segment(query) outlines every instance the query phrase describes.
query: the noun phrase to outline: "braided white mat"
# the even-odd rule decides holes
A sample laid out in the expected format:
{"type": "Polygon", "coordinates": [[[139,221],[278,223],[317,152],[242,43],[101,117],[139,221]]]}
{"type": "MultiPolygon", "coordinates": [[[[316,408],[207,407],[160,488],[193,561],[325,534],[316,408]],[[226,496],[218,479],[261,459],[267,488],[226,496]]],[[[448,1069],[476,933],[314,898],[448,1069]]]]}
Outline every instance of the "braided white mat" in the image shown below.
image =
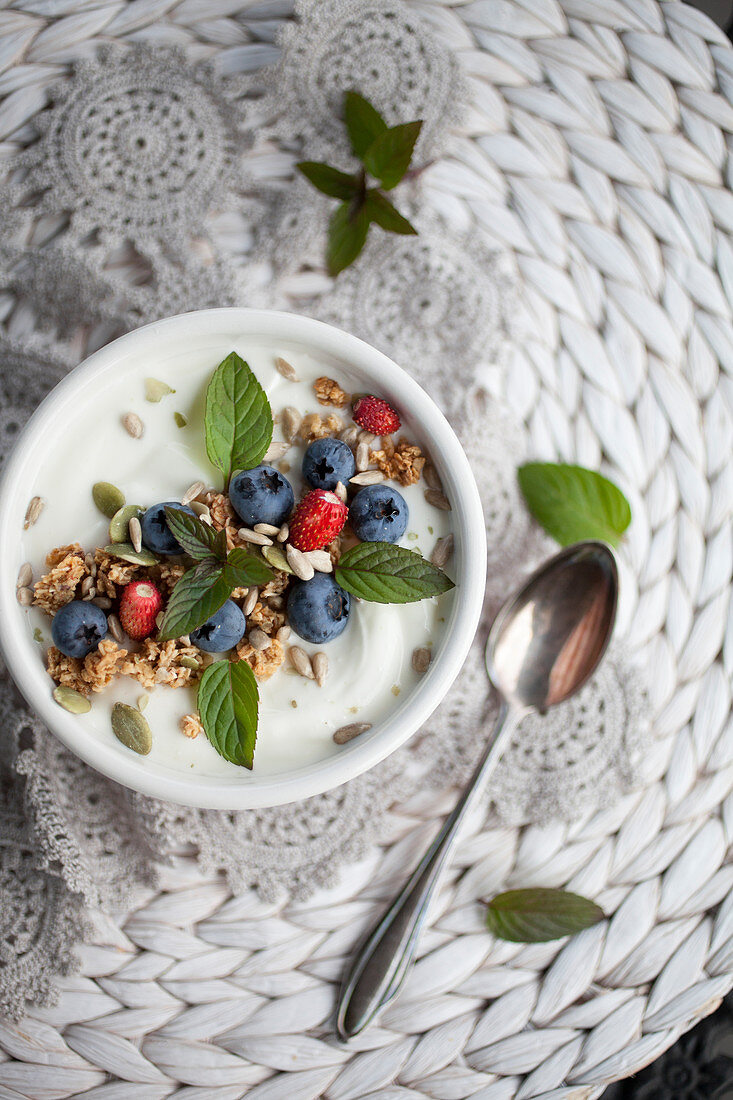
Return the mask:
{"type": "MultiPolygon", "coordinates": [[[[376,1026],[345,1049],[332,1042],[329,1024],[336,984],[354,944],[436,829],[434,795],[414,799],[394,813],[391,843],[348,871],[339,887],[300,903],[268,904],[249,894],[233,898],[221,879],[205,879],[185,855],[163,873],[163,888],[119,923],[100,915],[82,951],[83,977],[68,978],[58,1007],[36,1011],[19,1025],[0,1024],[0,1097],[184,1098],[188,1100],[401,1098],[586,1100],[655,1058],[733,987],[733,729],[730,706],[733,635],[729,623],[733,497],[733,198],[728,189],[728,139],[733,130],[733,53],[719,29],[684,4],[612,0],[414,0],[410,3],[455,50],[473,95],[473,112],[451,151],[425,173],[426,194],[447,219],[514,250],[532,330],[507,369],[486,377],[528,423],[536,453],[604,465],[630,495],[636,518],[624,554],[622,623],[651,659],[658,742],[647,763],[648,786],[611,808],[568,826],[497,830],[479,818],[462,844],[405,991],[376,1026]],[[510,885],[564,885],[597,898],[611,919],[567,943],[523,947],[493,941],[482,929],[481,898],[510,885]]],[[[228,48],[230,64],[253,68],[291,4],[286,0],[37,0],[0,2],[0,158],[43,105],[45,85],[102,41],[119,38],[185,46],[203,55],[228,48]]]]}

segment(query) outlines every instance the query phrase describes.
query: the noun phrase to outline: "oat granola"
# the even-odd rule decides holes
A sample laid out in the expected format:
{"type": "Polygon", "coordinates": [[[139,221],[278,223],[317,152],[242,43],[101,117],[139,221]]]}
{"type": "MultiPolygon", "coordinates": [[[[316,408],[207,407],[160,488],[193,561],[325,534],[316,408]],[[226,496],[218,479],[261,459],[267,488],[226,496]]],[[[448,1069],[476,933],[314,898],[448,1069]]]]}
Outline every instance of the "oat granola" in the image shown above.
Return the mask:
{"type": "Polygon", "coordinates": [[[57,548],[47,555],[46,562],[50,569],[34,585],[34,605],[51,615],[74,599],[77,587],[90,572],[85,562],[83,549],[78,543],[69,546],[57,548]]]}
{"type": "Polygon", "coordinates": [[[56,683],[72,688],[85,695],[104,691],[116,674],[121,671],[121,667],[128,655],[127,650],[120,648],[114,640],[104,639],[99,644],[96,650],[88,654],[83,660],[65,656],[54,646],[50,647],[47,656],[47,668],[50,675],[56,683]]]}
{"type": "Polygon", "coordinates": [[[326,406],[333,406],[340,408],[346,405],[350,402],[350,395],[344,391],[338,383],[333,379],[326,376],[322,376],[315,380],[313,386],[315,394],[319,404],[326,406]]]}
{"type": "Polygon", "coordinates": [[[385,475],[389,479],[397,480],[401,485],[407,486],[415,483],[419,480],[426,461],[419,446],[411,443],[403,437],[394,447],[392,455],[389,452],[391,447],[385,446],[380,450],[371,452],[371,459],[385,475]]]}
{"type": "Polygon", "coordinates": [[[179,724],[182,734],[190,739],[195,739],[199,734],[205,732],[198,714],[187,714],[182,717],[179,724]]]}
{"type": "Polygon", "coordinates": [[[252,647],[245,637],[238,645],[235,651],[238,659],[247,661],[257,679],[264,681],[268,680],[277,670],[283,662],[285,655],[284,647],[276,638],[272,638],[270,645],[267,649],[259,651],[252,647]]]}
{"type": "Polygon", "coordinates": [[[318,413],[310,413],[303,418],[298,430],[298,435],[300,439],[308,443],[329,436],[337,436],[344,428],[344,424],[340,417],[334,414],[330,414],[323,419],[318,413]]]}

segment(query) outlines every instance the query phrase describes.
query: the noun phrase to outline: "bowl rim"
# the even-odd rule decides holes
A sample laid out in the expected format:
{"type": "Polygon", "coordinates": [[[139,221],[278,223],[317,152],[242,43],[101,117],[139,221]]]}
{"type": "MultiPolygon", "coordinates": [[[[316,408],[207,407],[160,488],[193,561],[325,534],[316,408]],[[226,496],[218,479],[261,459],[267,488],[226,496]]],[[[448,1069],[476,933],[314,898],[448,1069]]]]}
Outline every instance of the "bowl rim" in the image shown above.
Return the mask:
{"type": "Polygon", "coordinates": [[[379,763],[411,737],[441,702],[464,663],[477,628],[483,602],[486,571],[486,537],[482,507],[476,483],[467,458],[447,419],[416,381],[387,356],[360,339],[330,324],[299,314],[273,310],[229,307],[190,312],[159,320],[121,336],[90,355],[53,388],[26,423],[9,458],[0,485],[0,648],[15,682],[32,709],[67,748],[104,775],[144,794],[185,805],[230,810],[270,807],[317,795],[343,784],[379,763]],[[438,657],[404,704],[371,730],[368,738],[357,738],[335,755],[290,772],[258,778],[248,771],[246,782],[172,771],[163,775],[146,768],[144,757],[122,755],[115,747],[93,739],[76,717],[54,703],[47,676],[15,596],[17,572],[23,558],[18,537],[29,497],[22,492],[23,473],[47,431],[57,428],[57,411],[74,394],[130,356],[154,354],[155,344],[188,336],[220,338],[230,330],[235,339],[262,338],[285,343],[295,340],[313,351],[345,360],[357,374],[364,374],[375,389],[408,410],[431,443],[431,458],[440,468],[452,506],[453,525],[462,551],[453,607],[438,657]]]}

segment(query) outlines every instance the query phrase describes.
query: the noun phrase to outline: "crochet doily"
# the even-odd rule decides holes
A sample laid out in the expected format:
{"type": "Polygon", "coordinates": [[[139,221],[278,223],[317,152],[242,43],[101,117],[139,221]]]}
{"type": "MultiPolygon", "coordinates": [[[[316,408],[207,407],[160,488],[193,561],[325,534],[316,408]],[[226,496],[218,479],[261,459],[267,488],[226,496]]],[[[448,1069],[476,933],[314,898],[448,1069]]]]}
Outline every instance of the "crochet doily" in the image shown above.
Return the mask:
{"type": "Polygon", "coordinates": [[[727,188],[731,50],[713,26],[682,3],[530,0],[509,4],[424,0],[306,4],[295,28],[291,0],[215,5],[179,0],[147,5],[65,0],[61,5],[13,3],[0,19],[0,161],[3,207],[0,348],[4,448],[37,402],[66,369],[116,333],[158,313],[212,303],[273,304],[325,316],[337,302],[340,322],[397,355],[448,410],[474,466],[486,511],[491,563],[485,620],[462,679],[422,736],[371,774],[313,803],[241,817],[182,811],[122,792],[69,757],[4,688],[1,757],[7,794],[2,880],[12,917],[2,938],[2,1001],[11,1012],[50,993],[51,976],[69,967],[71,939],[83,936],[83,973],[58,979],[64,991],[57,1007],[36,1008],[19,1026],[0,1024],[0,1088],[23,1095],[170,1094],[299,1098],[400,1097],[590,1100],[606,1082],[636,1070],[717,1003],[731,985],[730,864],[730,561],[731,209],[727,188]],[[490,613],[522,573],[552,548],[523,511],[513,473],[528,453],[600,466],[625,488],[635,517],[622,553],[621,638],[595,683],[567,709],[519,730],[487,805],[470,825],[421,945],[423,955],[400,999],[347,1051],[328,1039],[334,993],[352,946],[426,846],[485,738],[492,711],[481,660],[490,613]],[[388,119],[427,118],[418,169],[394,197],[425,222],[413,244],[374,231],[365,255],[332,286],[321,266],[327,202],[291,173],[299,156],[347,156],[342,135],[323,112],[344,78],[374,97],[388,119]],[[482,900],[502,888],[564,885],[599,899],[610,919],[570,942],[526,947],[493,941],[484,930],[482,900]],[[136,173],[141,93],[163,110],[169,90],[213,118],[203,138],[192,132],[177,166],[175,132],[150,176],[171,158],[171,196],[152,231],[146,229],[148,179],[136,173]],[[125,123],[106,132],[109,165],[64,164],[64,153],[85,148],[82,117],[115,99],[125,123]],[[227,134],[217,180],[194,157],[216,132],[227,134]],[[654,739],[647,737],[636,662],[647,659],[654,739]],[[89,907],[135,905],[123,924],[89,907]],[[133,191],[128,229],[121,201],[122,180],[133,191]],[[440,323],[411,331],[422,311],[440,323]],[[354,12],[370,16],[353,34],[354,12]]]}

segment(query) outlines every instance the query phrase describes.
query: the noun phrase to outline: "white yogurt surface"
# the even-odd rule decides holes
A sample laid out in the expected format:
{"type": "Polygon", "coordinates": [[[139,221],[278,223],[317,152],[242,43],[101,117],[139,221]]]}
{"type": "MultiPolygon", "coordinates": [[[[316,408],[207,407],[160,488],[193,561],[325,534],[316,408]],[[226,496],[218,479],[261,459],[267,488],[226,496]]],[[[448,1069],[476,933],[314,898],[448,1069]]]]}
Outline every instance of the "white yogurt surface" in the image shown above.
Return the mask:
{"type": "MultiPolygon", "coordinates": [[[[249,339],[218,344],[205,354],[198,350],[142,360],[131,369],[82,395],[56,437],[48,440],[48,451],[31,492],[44,498],[45,507],[37,523],[23,534],[23,557],[33,565],[35,580],[45,571],[45,554],[55,547],[78,541],[87,551],[108,544],[108,522],[92,503],[91,488],[96,481],[110,481],[124,492],[127,503],[146,507],[161,501],[179,499],[194,480],[220,490],[223,480],[207,459],[204,443],[203,414],[205,389],[215,368],[228,352],[235,349],[248,363],[267,392],[274,415],[288,405],[324,416],[333,411],[350,424],[349,411],[319,407],[311,383],[323,374],[333,377],[347,390],[361,391],[364,386],[345,364],[312,357],[298,347],[249,339]],[[144,380],[147,375],[166,382],[177,391],[154,404],[144,400],[144,380]],[[121,417],[130,410],[141,416],[145,429],[141,439],[132,439],[122,426],[121,417]],[[289,382],[276,371],[274,361],[280,354],[293,364],[301,381],[289,382]],[[181,412],[189,421],[182,430],[175,423],[174,412],[181,412]]],[[[413,690],[419,678],[411,668],[412,651],[419,646],[436,646],[449,616],[453,595],[406,605],[380,605],[352,600],[349,623],[341,636],[322,646],[311,645],[293,634],[291,640],[310,653],[322,650],[329,659],[329,675],[323,688],[293,672],[287,659],[268,682],[259,682],[260,714],[254,769],[257,776],[275,775],[316,762],[341,751],[331,738],[336,728],[355,721],[378,724],[413,690]]],[[[179,731],[179,718],[196,710],[195,687],[174,689],[162,685],[147,693],[135,679],[117,676],[103,693],[90,696],[92,712],[79,718],[91,735],[119,746],[111,731],[110,712],[116,700],[133,704],[144,694],[150,695],[145,714],[153,732],[153,750],[147,759],[179,771],[193,769],[206,776],[250,774],[220,757],[203,734],[191,741],[179,731]]],[[[399,487],[411,511],[406,533],[399,543],[429,557],[437,539],[450,531],[450,514],[426,504],[422,479],[416,486],[399,487]]],[[[298,500],[303,487],[300,466],[305,447],[297,443],[284,458],[298,500]]],[[[51,619],[35,608],[28,613],[29,631],[40,630],[44,652],[51,639],[51,619]]],[[[403,433],[429,453],[429,441],[422,439],[419,428],[402,409],[403,433]]],[[[283,438],[276,425],[274,439],[283,438]]]]}

